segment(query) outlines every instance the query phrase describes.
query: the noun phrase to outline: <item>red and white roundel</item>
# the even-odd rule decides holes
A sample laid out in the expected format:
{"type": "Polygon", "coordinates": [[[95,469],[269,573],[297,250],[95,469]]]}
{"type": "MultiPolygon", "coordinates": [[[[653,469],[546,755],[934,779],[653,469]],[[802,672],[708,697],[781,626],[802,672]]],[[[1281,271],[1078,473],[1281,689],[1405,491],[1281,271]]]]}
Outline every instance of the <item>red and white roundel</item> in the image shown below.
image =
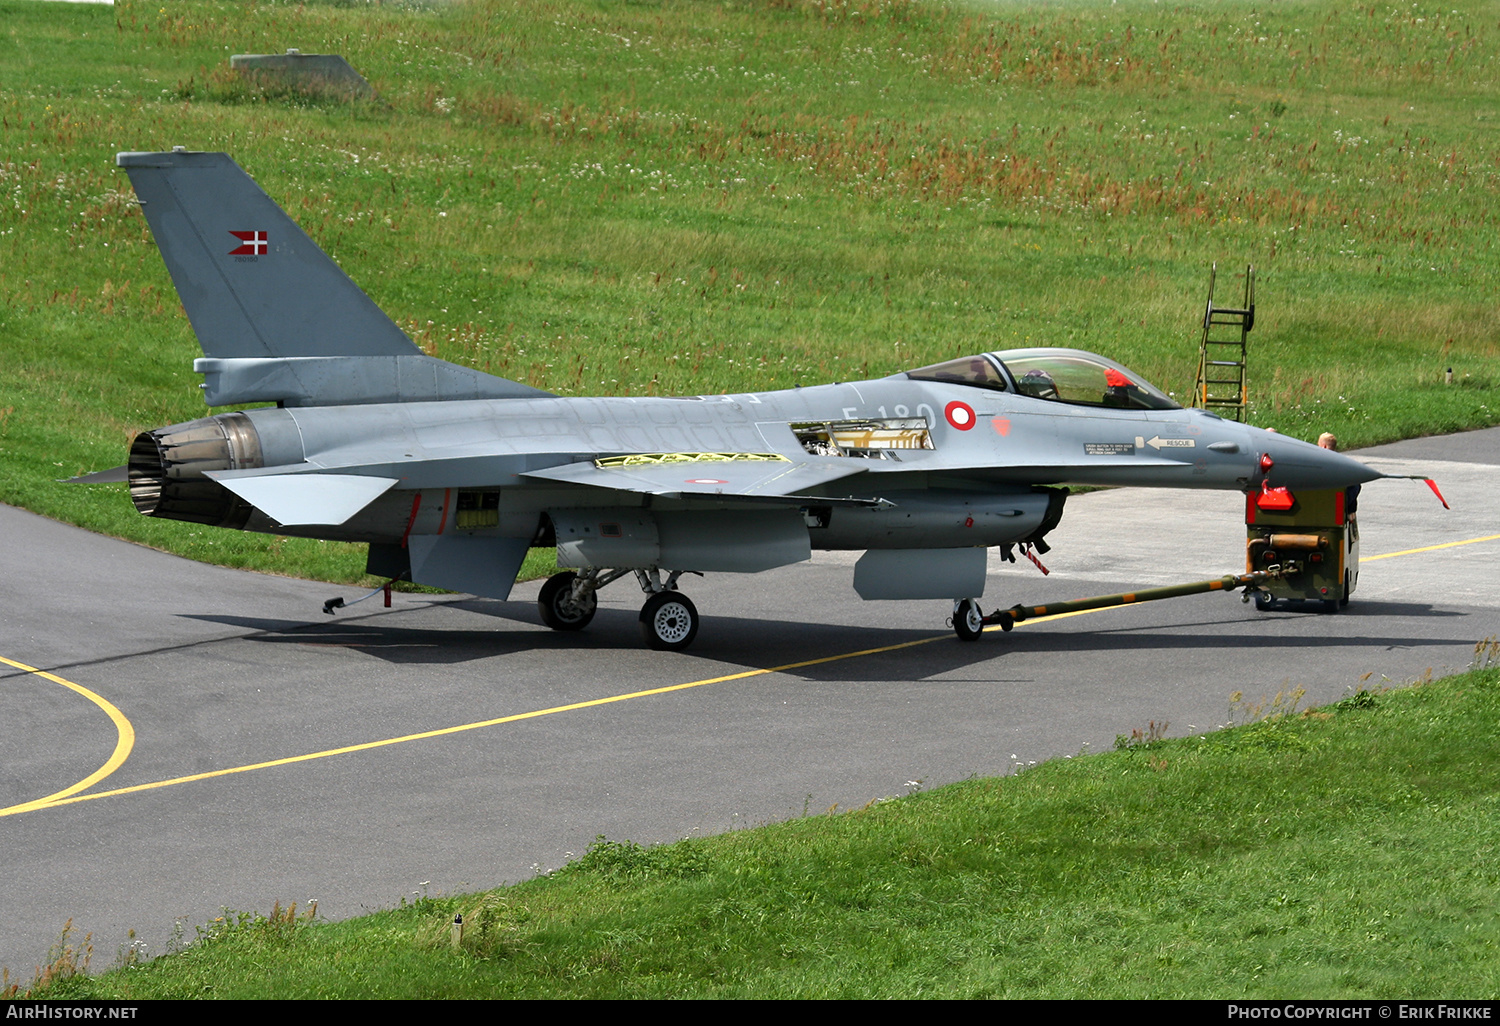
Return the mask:
{"type": "Polygon", "coordinates": [[[947,422],[956,429],[963,431],[969,430],[975,425],[976,417],[974,410],[964,402],[955,400],[947,404],[944,411],[947,422]]]}
{"type": "Polygon", "coordinates": [[[726,484],[729,482],[724,479],[708,478],[699,478],[697,479],[687,479],[684,483],[699,485],[707,485],[726,484]]]}

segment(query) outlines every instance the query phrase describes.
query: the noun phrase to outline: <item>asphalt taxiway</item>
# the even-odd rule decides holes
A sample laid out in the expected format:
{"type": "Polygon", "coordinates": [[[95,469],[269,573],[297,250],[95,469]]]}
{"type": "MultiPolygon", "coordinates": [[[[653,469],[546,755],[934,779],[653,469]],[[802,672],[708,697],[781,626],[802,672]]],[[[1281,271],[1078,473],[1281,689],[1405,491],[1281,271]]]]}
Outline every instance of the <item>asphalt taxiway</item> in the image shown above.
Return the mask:
{"type": "MultiPolygon", "coordinates": [[[[325,617],[323,600],[351,589],[204,566],[0,507],[0,711],[0,965],[27,979],[70,919],[76,939],[91,933],[99,969],[134,939],[151,955],[222,912],[318,899],[321,914],[342,918],[419,893],[484,888],[558,866],[601,834],[645,843],[748,826],[1108,747],[1116,735],[1158,721],[1176,735],[1210,729],[1229,720],[1232,691],[1255,701],[1300,686],[1311,704],[1334,700],[1366,681],[1395,683],[1467,667],[1477,641],[1500,632],[1500,521],[1490,505],[1500,483],[1500,429],[1422,440],[1355,453],[1385,471],[1434,475],[1454,509],[1445,512],[1419,481],[1367,484],[1361,499],[1363,572],[1352,604],[1339,615],[1257,611],[1234,596],[1212,594],[1034,622],[963,645],[945,628],[946,602],[861,603],[850,586],[853,557],[831,553],[769,574],[684,579],[705,620],[688,654],[646,651],[636,631],[640,594],[624,580],[603,592],[597,620],[582,634],[556,634],[539,625],[534,584],[518,586],[510,602],[398,594],[389,611],[374,601],[325,617]]],[[[1126,489],[1076,496],[1053,536],[1046,577],[1028,563],[993,565],[984,607],[1062,599],[1220,576],[1243,566],[1242,496],[1126,489]]]]}

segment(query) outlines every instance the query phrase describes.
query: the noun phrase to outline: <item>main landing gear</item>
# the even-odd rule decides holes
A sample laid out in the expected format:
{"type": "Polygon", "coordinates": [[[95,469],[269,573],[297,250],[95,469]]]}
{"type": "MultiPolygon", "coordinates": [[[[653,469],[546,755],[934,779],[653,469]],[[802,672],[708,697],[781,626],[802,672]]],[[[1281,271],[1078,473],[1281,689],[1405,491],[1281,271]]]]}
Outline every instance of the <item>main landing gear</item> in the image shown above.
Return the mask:
{"type": "Polygon", "coordinates": [[[562,631],[574,631],[583,629],[593,618],[597,609],[596,588],[579,586],[579,577],[575,572],[567,571],[552,576],[544,584],[539,594],[538,605],[542,620],[549,628],[562,631]]]}
{"type": "Polygon", "coordinates": [[[641,634],[648,647],[660,650],[682,650],[688,647],[695,638],[699,624],[699,616],[693,603],[686,596],[674,591],[663,591],[652,595],[643,606],[639,617],[641,634]]]}
{"type": "Polygon", "coordinates": [[[572,631],[582,629],[592,620],[597,609],[597,590],[633,572],[648,597],[639,616],[641,634],[647,646],[657,650],[680,651],[686,649],[695,639],[699,627],[700,617],[692,601],[675,589],[682,571],[671,572],[664,582],[660,570],[588,568],[578,572],[567,571],[554,575],[545,582],[538,596],[539,613],[544,623],[554,630],[572,631]]]}

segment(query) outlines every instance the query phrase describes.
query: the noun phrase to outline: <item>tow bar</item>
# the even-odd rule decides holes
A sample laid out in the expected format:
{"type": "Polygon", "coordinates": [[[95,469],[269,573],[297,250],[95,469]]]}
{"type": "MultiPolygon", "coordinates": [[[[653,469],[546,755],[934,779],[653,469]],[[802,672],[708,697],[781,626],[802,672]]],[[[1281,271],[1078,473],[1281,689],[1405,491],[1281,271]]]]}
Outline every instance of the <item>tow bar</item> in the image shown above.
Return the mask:
{"type": "Polygon", "coordinates": [[[1003,631],[1010,631],[1016,623],[1035,618],[1111,607],[1216,591],[1230,592],[1242,588],[1247,590],[1241,601],[1249,602],[1251,593],[1263,583],[1296,574],[1302,568],[1292,563],[1269,566],[1264,570],[1191,583],[1060,602],[1037,606],[1017,605],[978,617],[978,606],[971,600],[963,600],[954,611],[953,627],[961,640],[976,640],[986,626],[999,625],[1003,631]]]}

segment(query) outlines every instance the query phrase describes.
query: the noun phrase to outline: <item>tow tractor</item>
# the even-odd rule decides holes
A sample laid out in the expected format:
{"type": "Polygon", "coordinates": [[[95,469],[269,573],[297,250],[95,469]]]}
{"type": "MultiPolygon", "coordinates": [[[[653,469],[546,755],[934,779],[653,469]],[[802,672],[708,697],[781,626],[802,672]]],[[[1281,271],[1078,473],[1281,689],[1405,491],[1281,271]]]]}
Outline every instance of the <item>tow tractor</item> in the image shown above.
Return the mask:
{"type": "Polygon", "coordinates": [[[1359,534],[1355,511],[1359,486],[1347,489],[1299,491],[1294,497],[1284,489],[1263,488],[1247,497],[1246,514],[1247,539],[1246,568],[1250,573],[1274,565],[1298,565],[1298,573],[1278,577],[1255,590],[1254,599],[1257,609],[1292,608],[1312,603],[1323,612],[1334,613],[1347,604],[1358,580],[1359,534]]]}

